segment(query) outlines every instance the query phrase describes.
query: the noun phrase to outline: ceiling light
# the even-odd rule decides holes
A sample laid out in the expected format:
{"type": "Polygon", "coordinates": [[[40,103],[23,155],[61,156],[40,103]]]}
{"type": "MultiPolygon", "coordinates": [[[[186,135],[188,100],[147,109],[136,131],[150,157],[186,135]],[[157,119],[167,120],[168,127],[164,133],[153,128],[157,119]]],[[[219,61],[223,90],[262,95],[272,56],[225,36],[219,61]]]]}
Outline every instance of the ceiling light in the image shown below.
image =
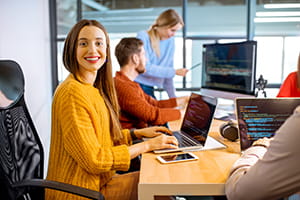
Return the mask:
{"type": "Polygon", "coordinates": [[[264,8],[268,8],[266,9],[273,8],[300,8],[300,4],[294,3],[296,4],[264,4],[264,8]]]}
{"type": "Polygon", "coordinates": [[[260,17],[264,17],[279,16],[300,16],[300,12],[256,12],[256,16],[260,17]]]}
{"type": "Polygon", "coordinates": [[[300,17],[267,17],[269,18],[265,17],[267,18],[256,18],[255,17],[254,22],[258,23],[271,22],[300,22],[300,17]]]}

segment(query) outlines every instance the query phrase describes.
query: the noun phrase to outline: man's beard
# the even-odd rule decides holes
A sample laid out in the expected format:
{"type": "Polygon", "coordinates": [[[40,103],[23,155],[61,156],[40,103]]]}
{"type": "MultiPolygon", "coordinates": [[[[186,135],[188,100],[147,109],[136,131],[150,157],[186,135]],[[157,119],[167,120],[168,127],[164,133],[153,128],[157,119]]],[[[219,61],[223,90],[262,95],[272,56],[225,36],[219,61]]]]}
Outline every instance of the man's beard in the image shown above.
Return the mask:
{"type": "Polygon", "coordinates": [[[143,68],[140,64],[139,66],[137,66],[135,70],[139,73],[137,74],[143,74],[146,70],[144,66],[143,68]]]}

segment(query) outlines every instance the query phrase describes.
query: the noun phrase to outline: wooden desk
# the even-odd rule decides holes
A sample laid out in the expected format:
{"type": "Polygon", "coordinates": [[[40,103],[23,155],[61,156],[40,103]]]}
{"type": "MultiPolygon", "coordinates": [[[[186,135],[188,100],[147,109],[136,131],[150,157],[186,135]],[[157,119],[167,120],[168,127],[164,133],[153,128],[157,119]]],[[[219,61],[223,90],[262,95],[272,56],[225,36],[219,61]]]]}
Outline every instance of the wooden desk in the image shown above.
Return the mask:
{"type": "MultiPolygon", "coordinates": [[[[225,194],[224,185],[225,183],[232,165],[240,156],[240,151],[239,142],[231,142],[228,140],[223,138],[219,133],[219,127],[222,122],[214,119],[209,135],[220,141],[228,146],[226,149],[200,151],[194,152],[200,159],[196,161],[184,162],[173,164],[160,164],[156,159],[157,154],[151,153],[146,153],[142,155],[139,186],[138,187],[139,200],[153,200],[155,195],[181,195],[216,196],[225,194]]],[[[177,127],[179,122],[178,121],[173,123],[175,124],[170,123],[170,127],[177,127]]]]}

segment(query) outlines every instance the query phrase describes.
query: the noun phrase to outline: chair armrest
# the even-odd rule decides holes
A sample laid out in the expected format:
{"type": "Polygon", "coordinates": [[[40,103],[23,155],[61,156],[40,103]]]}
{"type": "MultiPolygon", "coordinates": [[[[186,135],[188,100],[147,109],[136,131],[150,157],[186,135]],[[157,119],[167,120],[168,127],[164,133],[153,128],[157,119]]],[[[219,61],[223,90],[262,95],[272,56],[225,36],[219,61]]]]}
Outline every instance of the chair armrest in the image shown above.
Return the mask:
{"type": "Polygon", "coordinates": [[[19,182],[12,185],[14,187],[39,187],[52,189],[65,192],[70,193],[84,197],[96,200],[102,200],[106,199],[104,197],[100,192],[77,186],[65,183],[54,181],[42,179],[28,179],[19,182]]]}

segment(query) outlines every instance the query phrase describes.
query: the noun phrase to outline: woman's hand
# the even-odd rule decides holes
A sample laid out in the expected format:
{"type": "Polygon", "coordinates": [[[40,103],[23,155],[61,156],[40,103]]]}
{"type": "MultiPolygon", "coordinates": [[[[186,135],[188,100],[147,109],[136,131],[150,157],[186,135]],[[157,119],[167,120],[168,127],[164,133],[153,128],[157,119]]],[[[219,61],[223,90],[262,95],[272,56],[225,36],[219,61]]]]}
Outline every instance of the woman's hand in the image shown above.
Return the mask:
{"type": "Polygon", "coordinates": [[[177,139],[173,136],[169,136],[162,134],[161,135],[154,138],[148,140],[144,142],[146,146],[147,151],[151,151],[160,149],[173,148],[171,149],[178,148],[178,143],[177,139]]]}
{"type": "Polygon", "coordinates": [[[185,68],[180,68],[182,69],[177,69],[175,70],[175,74],[181,76],[186,76],[186,75],[189,70],[185,68]]]}
{"type": "Polygon", "coordinates": [[[140,139],[140,138],[145,137],[150,138],[158,136],[164,133],[169,134],[167,135],[172,135],[172,132],[167,128],[163,126],[155,126],[146,128],[140,129],[138,129],[134,130],[134,135],[135,133],[136,137],[140,139]]]}
{"type": "MultiPolygon", "coordinates": [[[[178,143],[177,139],[173,136],[169,136],[161,133],[158,131],[168,131],[170,130],[165,127],[152,127],[148,128],[145,128],[147,133],[150,135],[159,135],[146,141],[142,142],[129,146],[129,150],[131,158],[132,159],[141,154],[147,152],[160,149],[173,148],[178,148],[178,143]]],[[[141,131],[145,129],[140,129],[138,130],[134,130],[137,131],[141,131]]]]}

